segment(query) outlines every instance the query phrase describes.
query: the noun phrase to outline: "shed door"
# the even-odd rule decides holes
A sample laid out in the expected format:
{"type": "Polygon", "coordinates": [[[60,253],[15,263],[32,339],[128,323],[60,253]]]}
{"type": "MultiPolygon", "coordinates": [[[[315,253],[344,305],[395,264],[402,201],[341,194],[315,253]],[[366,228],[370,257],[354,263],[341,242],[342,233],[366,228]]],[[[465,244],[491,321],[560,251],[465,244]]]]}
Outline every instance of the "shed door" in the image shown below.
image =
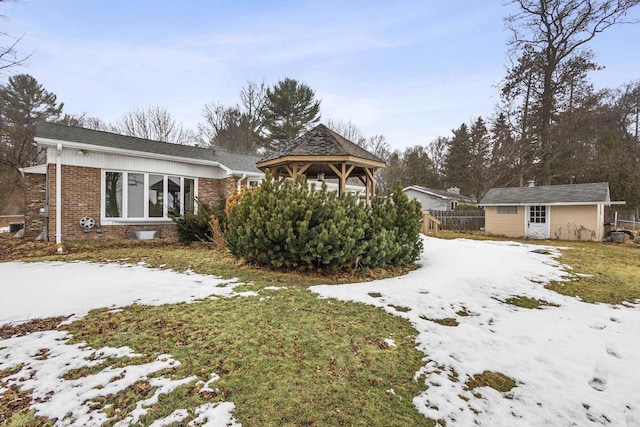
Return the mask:
{"type": "Polygon", "coordinates": [[[548,239],[550,234],[549,219],[549,206],[527,206],[526,217],[527,222],[526,233],[526,238],[537,239],[548,239]]]}

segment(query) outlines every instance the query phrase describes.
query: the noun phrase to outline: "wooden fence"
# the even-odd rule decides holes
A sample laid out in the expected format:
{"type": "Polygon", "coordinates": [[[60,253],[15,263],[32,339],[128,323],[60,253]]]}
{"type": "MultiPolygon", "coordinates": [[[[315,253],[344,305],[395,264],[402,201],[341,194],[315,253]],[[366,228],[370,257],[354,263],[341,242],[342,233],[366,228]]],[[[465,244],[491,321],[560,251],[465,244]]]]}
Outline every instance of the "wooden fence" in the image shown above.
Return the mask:
{"type": "Polygon", "coordinates": [[[481,209],[476,210],[449,210],[443,211],[431,210],[429,211],[430,215],[440,221],[440,229],[445,230],[465,230],[463,231],[479,230],[483,229],[485,225],[485,211],[481,209]]]}
{"type": "Polygon", "coordinates": [[[422,231],[421,229],[422,234],[429,236],[436,237],[438,233],[440,226],[441,222],[430,214],[429,211],[423,211],[423,216],[422,231]]]}

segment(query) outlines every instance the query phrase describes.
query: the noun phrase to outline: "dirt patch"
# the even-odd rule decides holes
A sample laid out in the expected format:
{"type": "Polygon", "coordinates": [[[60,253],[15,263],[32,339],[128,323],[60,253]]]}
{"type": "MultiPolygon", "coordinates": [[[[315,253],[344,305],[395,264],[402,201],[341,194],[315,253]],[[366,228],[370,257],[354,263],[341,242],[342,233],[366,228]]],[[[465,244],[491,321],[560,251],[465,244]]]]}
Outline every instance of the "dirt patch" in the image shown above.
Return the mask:
{"type": "Polygon", "coordinates": [[[50,330],[56,330],[59,324],[70,317],[60,316],[58,317],[54,317],[41,319],[37,319],[14,325],[8,324],[0,326],[0,339],[5,339],[18,336],[23,336],[31,333],[50,330]]]}

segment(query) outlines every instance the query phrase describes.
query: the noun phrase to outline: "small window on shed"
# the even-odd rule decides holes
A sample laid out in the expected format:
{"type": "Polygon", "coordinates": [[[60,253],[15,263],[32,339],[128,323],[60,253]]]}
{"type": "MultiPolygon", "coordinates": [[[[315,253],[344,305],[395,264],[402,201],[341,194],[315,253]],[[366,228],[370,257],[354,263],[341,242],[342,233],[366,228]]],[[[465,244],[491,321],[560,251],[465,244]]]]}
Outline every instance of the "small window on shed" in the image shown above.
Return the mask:
{"type": "Polygon", "coordinates": [[[498,206],[497,209],[497,214],[517,214],[517,206],[498,206]]]}

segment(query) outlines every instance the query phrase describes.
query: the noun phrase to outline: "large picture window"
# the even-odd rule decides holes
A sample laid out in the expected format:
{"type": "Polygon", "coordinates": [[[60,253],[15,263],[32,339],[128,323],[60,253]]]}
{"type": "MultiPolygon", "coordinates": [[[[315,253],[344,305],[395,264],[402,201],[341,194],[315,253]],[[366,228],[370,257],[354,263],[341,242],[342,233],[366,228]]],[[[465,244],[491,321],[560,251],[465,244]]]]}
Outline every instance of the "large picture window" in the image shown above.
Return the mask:
{"type": "Polygon", "coordinates": [[[195,212],[195,199],[196,179],[170,175],[113,171],[105,171],[103,176],[104,180],[102,200],[104,219],[130,219],[137,220],[168,219],[172,216],[181,216],[188,212],[195,212]]]}

